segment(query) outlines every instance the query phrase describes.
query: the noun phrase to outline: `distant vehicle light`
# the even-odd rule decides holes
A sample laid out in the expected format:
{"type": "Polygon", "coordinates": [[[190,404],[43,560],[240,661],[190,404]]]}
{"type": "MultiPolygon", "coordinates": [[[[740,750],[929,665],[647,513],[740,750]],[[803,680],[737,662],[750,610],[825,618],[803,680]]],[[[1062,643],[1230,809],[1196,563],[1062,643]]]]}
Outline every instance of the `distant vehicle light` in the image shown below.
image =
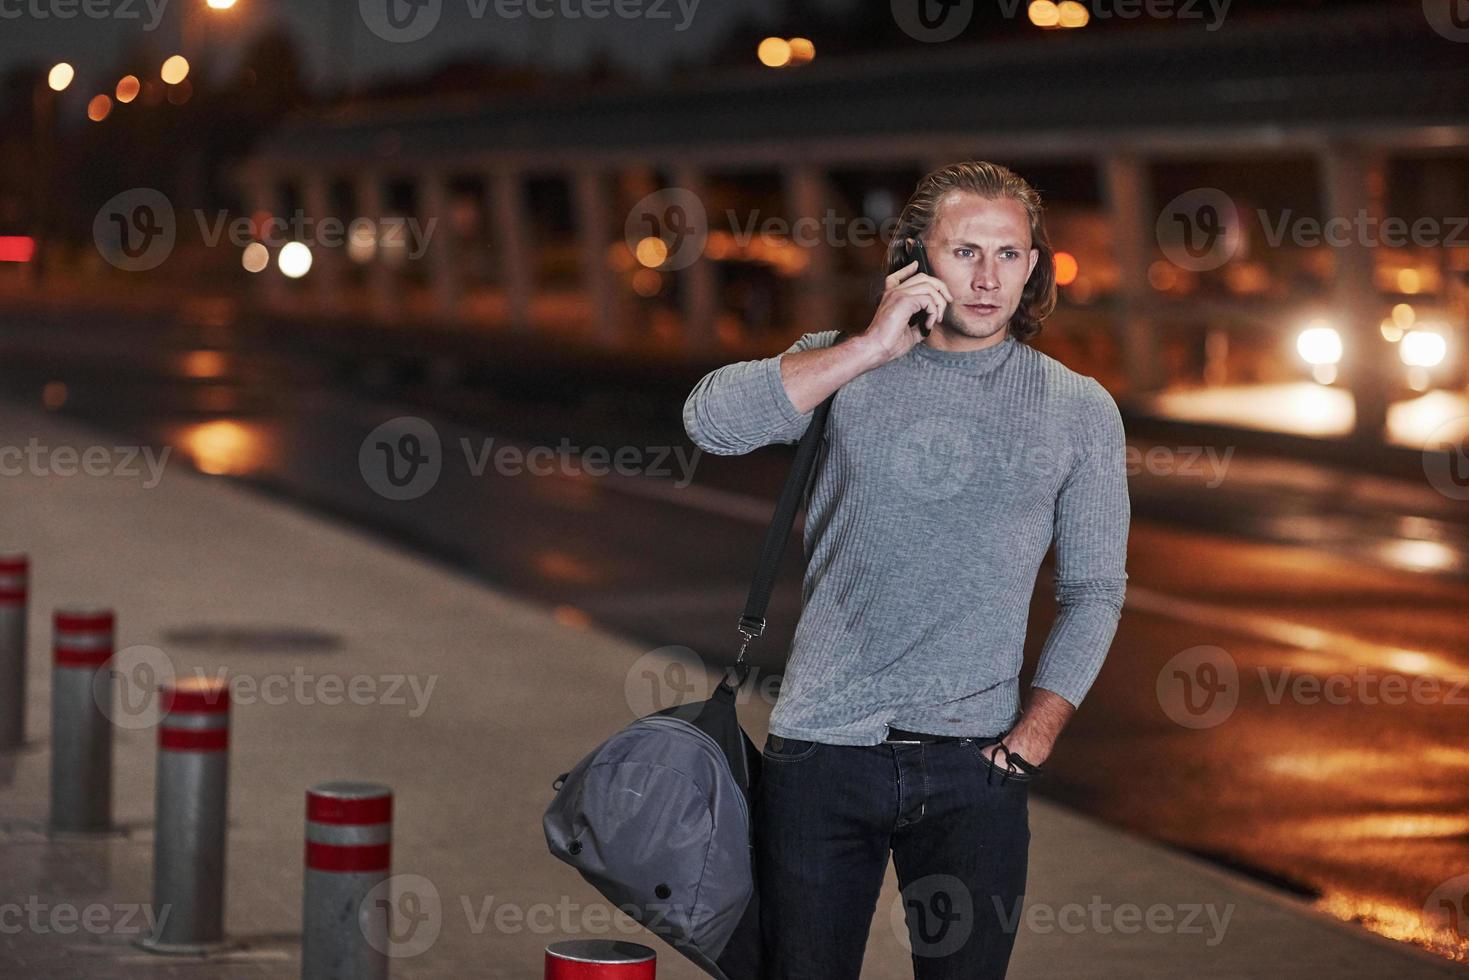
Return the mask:
{"type": "Polygon", "coordinates": [[[0,262],[21,263],[27,263],[32,260],[35,250],[35,239],[25,236],[0,236],[0,262]]]}
{"type": "Polygon", "coordinates": [[[1296,345],[1298,353],[1306,363],[1313,365],[1337,364],[1342,358],[1342,343],[1338,331],[1320,321],[1315,321],[1298,335],[1296,345]]]}
{"type": "Polygon", "coordinates": [[[1446,354],[1446,343],[1442,334],[1426,329],[1414,329],[1407,332],[1402,338],[1399,349],[1400,356],[1404,364],[1413,367],[1434,367],[1443,362],[1446,354]]]}

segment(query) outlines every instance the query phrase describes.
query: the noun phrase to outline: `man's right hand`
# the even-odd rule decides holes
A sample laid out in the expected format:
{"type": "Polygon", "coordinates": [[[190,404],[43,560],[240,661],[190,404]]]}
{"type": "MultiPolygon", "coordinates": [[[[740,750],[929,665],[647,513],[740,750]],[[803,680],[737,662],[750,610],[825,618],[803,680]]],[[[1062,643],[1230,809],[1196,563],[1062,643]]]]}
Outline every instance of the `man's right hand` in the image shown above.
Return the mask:
{"type": "Polygon", "coordinates": [[[915,312],[927,311],[930,327],[936,327],[942,320],[949,304],[953,302],[951,292],[940,279],[917,272],[918,264],[915,260],[886,277],[884,292],[872,321],[859,338],[868,346],[879,353],[882,363],[902,356],[924,337],[917,326],[909,326],[915,312]]]}

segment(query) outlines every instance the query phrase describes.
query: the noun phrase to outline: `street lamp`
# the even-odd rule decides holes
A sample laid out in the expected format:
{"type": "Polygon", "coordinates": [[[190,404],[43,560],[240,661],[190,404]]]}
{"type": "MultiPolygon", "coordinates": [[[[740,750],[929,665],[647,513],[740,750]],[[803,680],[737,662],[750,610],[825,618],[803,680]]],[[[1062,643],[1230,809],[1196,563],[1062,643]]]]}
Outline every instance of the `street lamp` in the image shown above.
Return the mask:
{"type": "Polygon", "coordinates": [[[53,92],[62,92],[69,87],[75,76],[75,70],[69,63],[61,62],[52,67],[48,75],[48,87],[53,92]]]}

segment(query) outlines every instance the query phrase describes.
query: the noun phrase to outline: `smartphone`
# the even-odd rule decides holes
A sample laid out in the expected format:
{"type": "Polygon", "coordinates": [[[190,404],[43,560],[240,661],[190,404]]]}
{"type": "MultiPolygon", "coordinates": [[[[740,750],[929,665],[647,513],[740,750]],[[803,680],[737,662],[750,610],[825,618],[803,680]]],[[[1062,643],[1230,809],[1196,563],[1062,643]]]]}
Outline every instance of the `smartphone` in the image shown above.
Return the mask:
{"type": "MultiPolygon", "coordinates": [[[[905,239],[905,247],[901,250],[897,268],[903,268],[916,260],[918,264],[918,272],[926,275],[933,276],[924,244],[920,238],[905,239]]],[[[927,338],[930,334],[932,326],[929,322],[930,316],[928,310],[920,310],[911,316],[909,325],[918,327],[922,336],[927,338]]]]}

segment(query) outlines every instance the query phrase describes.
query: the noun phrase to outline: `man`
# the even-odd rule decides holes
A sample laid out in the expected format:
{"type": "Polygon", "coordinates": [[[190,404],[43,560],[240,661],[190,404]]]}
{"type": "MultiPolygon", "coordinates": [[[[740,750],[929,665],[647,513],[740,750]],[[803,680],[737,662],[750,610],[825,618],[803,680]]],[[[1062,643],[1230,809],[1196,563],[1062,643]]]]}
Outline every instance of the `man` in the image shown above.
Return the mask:
{"type": "Polygon", "coordinates": [[[871,324],[838,344],[837,330],[805,335],[780,356],[726,365],[701,379],[685,403],[684,422],[692,441],[711,454],[740,454],[769,443],[799,441],[816,406],[837,391],[808,508],[803,609],[770,728],[755,814],[764,939],[774,978],[857,979],[890,851],[897,868],[918,980],[1004,977],[1020,917],[1027,868],[1029,783],[1100,671],[1123,606],[1130,505],[1126,487],[1124,432],[1115,403],[1102,386],[1027,345],[1056,304],[1054,267],[1038,194],[1011,170],[989,163],[967,161],[926,175],[905,207],[888,254],[891,273],[871,324]],[[1029,606],[1039,565],[1054,538],[1057,611],[1022,712],[1019,679],[1029,606]],[[898,263],[913,240],[925,246],[933,275],[898,263]],[[926,341],[910,320],[921,311],[933,326],[926,341]]]}

